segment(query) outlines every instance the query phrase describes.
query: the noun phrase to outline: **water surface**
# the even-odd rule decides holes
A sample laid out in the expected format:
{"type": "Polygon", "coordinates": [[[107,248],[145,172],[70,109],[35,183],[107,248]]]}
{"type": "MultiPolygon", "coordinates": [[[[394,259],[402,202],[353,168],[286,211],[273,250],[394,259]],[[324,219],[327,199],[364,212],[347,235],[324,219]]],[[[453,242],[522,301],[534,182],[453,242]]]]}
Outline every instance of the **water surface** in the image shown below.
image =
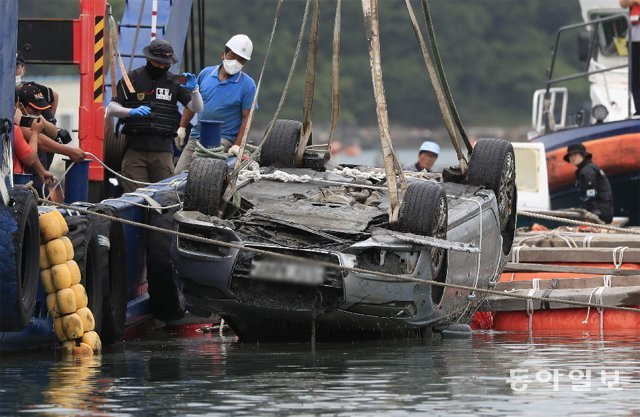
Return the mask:
{"type": "Polygon", "coordinates": [[[127,342],[109,348],[100,356],[82,360],[64,360],[49,352],[0,356],[0,415],[100,415],[104,416],[175,415],[314,415],[366,416],[439,415],[469,416],[558,415],[635,415],[640,409],[640,363],[638,359],[639,336],[610,336],[603,342],[596,336],[551,336],[531,338],[527,335],[476,333],[471,340],[396,341],[380,343],[316,344],[258,345],[239,344],[233,337],[203,334],[190,338],[173,338],[159,333],[151,340],[127,342]],[[514,378],[530,379],[526,385],[514,378]]]}

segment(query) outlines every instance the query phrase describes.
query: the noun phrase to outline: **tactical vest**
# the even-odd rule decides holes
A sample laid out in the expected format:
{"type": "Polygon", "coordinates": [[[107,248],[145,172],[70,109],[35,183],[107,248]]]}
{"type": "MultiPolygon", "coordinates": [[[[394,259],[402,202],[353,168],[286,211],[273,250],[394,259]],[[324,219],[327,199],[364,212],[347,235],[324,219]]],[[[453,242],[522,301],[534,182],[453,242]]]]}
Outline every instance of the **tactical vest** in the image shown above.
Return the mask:
{"type": "Polygon", "coordinates": [[[125,104],[126,108],[136,108],[144,105],[150,107],[151,111],[151,115],[141,117],[135,116],[131,116],[124,119],[124,124],[122,132],[128,135],[143,134],[175,137],[179,125],[180,115],[177,105],[179,84],[170,82],[163,83],[157,83],[156,88],[152,91],[129,94],[125,104]]]}

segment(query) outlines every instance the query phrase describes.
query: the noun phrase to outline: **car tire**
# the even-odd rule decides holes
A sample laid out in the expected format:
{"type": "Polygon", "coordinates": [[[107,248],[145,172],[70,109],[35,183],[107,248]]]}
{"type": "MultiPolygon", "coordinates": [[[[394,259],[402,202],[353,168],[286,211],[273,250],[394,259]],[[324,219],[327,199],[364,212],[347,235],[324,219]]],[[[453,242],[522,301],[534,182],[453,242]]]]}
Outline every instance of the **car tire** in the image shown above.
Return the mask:
{"type": "Polygon", "coordinates": [[[227,172],[228,168],[226,162],[221,160],[208,158],[198,158],[193,161],[188,172],[186,183],[184,201],[184,210],[193,211],[199,211],[204,214],[213,216],[217,216],[220,207],[224,184],[227,177],[227,172]]]}
{"type": "MultiPolygon", "coordinates": [[[[98,244],[99,256],[108,259],[108,270],[104,275],[103,286],[101,337],[103,345],[110,345],[121,339],[124,333],[128,298],[127,263],[125,248],[124,230],[121,223],[94,215],[91,219],[98,235],[98,244]]],[[[118,211],[115,207],[104,204],[97,204],[87,207],[91,211],[115,217],[119,217],[118,211]]]]}
{"type": "Polygon", "coordinates": [[[517,198],[515,182],[515,156],[512,144],[508,141],[497,139],[480,139],[475,145],[471,155],[467,180],[469,184],[486,187],[495,193],[498,206],[501,232],[508,231],[511,223],[515,229],[516,206],[514,204],[517,198]]]}
{"type": "Polygon", "coordinates": [[[98,235],[92,221],[88,216],[81,215],[79,216],[68,216],[65,219],[69,228],[68,236],[72,243],[74,248],[74,259],[78,265],[81,272],[81,283],[85,288],[88,298],[88,307],[93,314],[95,322],[95,331],[101,335],[103,304],[104,281],[109,279],[107,275],[109,266],[107,257],[101,255],[98,235]]]}
{"type": "MultiPolygon", "coordinates": [[[[302,128],[302,123],[298,121],[281,119],[275,121],[269,136],[265,139],[260,152],[260,166],[270,167],[291,168],[295,166],[294,160],[299,141],[302,128]]],[[[308,143],[311,144],[311,136],[308,143]]]]}
{"type": "Polygon", "coordinates": [[[27,325],[34,312],[39,275],[39,247],[40,241],[39,224],[36,198],[31,191],[22,187],[16,187],[10,191],[11,206],[0,206],[0,331],[20,331],[27,325]]]}
{"type": "Polygon", "coordinates": [[[119,172],[121,169],[122,161],[126,148],[126,139],[124,134],[118,134],[115,129],[113,123],[113,118],[107,117],[105,121],[104,132],[104,138],[103,149],[104,161],[107,166],[115,171],[119,172]]]}
{"type": "MultiPolygon", "coordinates": [[[[446,239],[448,224],[448,213],[446,193],[441,184],[428,181],[419,181],[410,183],[404,195],[399,215],[398,231],[420,235],[446,239]]],[[[445,249],[433,247],[431,251],[432,265],[432,279],[442,281],[446,276],[446,262],[447,254],[445,249]]],[[[440,287],[432,289],[437,292],[440,287]]]]}
{"type": "MultiPolygon", "coordinates": [[[[155,318],[164,321],[181,319],[184,315],[186,310],[184,297],[173,278],[170,253],[171,242],[174,236],[151,230],[147,234],[146,258],[148,289],[152,311],[155,318]]],[[[149,210],[149,225],[174,231],[174,224],[173,215],[179,208],[165,209],[160,213],[154,210],[149,210]]],[[[178,196],[174,190],[156,193],[154,199],[162,206],[169,206],[179,202],[178,196]]]]}

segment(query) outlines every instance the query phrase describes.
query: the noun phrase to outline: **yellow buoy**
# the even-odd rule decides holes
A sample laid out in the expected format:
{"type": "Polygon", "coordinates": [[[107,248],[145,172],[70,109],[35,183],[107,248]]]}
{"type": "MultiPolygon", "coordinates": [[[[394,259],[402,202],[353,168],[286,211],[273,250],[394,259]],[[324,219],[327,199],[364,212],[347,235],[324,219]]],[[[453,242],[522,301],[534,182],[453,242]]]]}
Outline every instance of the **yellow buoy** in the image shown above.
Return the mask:
{"type": "Polygon", "coordinates": [[[59,220],[53,211],[48,213],[42,214],[39,218],[39,224],[40,228],[41,236],[44,242],[48,242],[52,240],[60,238],[63,235],[59,220]]]}
{"type": "Polygon", "coordinates": [[[75,339],[79,338],[83,335],[84,331],[82,320],[78,314],[72,313],[62,317],[62,326],[65,334],[67,338],[71,339],[75,339]]]}
{"type": "Polygon", "coordinates": [[[51,275],[53,279],[53,284],[56,290],[59,290],[71,287],[71,274],[67,265],[63,263],[61,264],[52,266],[51,271],[51,275]]]}
{"type": "Polygon", "coordinates": [[[73,260],[70,260],[66,262],[66,264],[69,269],[71,276],[71,285],[79,284],[81,281],[81,272],[77,263],[73,260]]]}
{"type": "Polygon", "coordinates": [[[63,342],[68,339],[64,331],[62,317],[61,317],[54,319],[54,332],[58,341],[63,342]]]}
{"type": "Polygon", "coordinates": [[[73,353],[72,351],[73,356],[92,356],[93,354],[93,350],[88,344],[80,342],[79,346],[73,348],[73,353]]]}
{"type": "Polygon", "coordinates": [[[82,284],[75,284],[71,286],[71,289],[74,293],[76,304],[77,309],[81,309],[88,306],[88,297],[85,289],[82,284]]]}
{"type": "Polygon", "coordinates": [[[56,293],[56,308],[57,312],[63,315],[66,314],[74,313],[77,309],[74,292],[69,288],[64,289],[60,290],[56,293]]]}
{"type": "Polygon", "coordinates": [[[52,276],[51,269],[45,269],[41,271],[40,275],[43,288],[46,294],[50,294],[55,293],[56,289],[53,283],[53,279],[52,276]]]}
{"type": "Polygon", "coordinates": [[[76,346],[76,341],[74,340],[66,340],[68,341],[64,341],[62,344],[63,353],[66,355],[71,355],[73,351],[73,347],[74,349],[76,346]]]}
{"type": "Polygon", "coordinates": [[[74,250],[73,245],[70,239],[66,236],[62,236],[60,239],[63,243],[65,246],[66,251],[67,255],[67,259],[65,260],[72,260],[74,257],[74,250]]]}
{"type": "Polygon", "coordinates": [[[42,244],[40,246],[39,261],[39,265],[40,269],[46,269],[51,267],[51,265],[49,261],[47,256],[46,245],[42,244]]]}
{"type": "Polygon", "coordinates": [[[50,241],[46,245],[46,250],[48,259],[52,266],[53,265],[64,264],[67,260],[67,252],[64,243],[59,239],[55,239],[50,241]]]}
{"type": "Polygon", "coordinates": [[[94,331],[88,331],[83,334],[81,341],[85,343],[91,347],[93,351],[97,353],[97,352],[101,351],[101,341],[99,335],[94,331]]]}
{"type": "Polygon", "coordinates": [[[83,330],[86,332],[94,330],[95,326],[95,320],[93,315],[91,311],[87,306],[83,308],[79,308],[76,312],[76,316],[77,314],[81,320],[83,326],[83,330]]]}
{"type": "Polygon", "coordinates": [[[69,231],[67,223],[65,219],[62,215],[58,210],[55,210],[51,212],[51,216],[57,220],[59,224],[61,232],[61,235],[66,235],[69,231]]]}
{"type": "Polygon", "coordinates": [[[47,311],[50,316],[55,317],[59,316],[58,312],[57,311],[57,295],[54,291],[54,293],[48,294],[46,297],[46,303],[47,311]]]}

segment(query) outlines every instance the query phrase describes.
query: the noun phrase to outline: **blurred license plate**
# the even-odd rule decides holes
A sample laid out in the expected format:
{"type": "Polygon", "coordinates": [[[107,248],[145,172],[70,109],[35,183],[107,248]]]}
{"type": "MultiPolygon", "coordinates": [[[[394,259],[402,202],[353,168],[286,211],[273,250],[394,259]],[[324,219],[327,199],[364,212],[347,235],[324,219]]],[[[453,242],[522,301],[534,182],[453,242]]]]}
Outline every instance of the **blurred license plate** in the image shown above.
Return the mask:
{"type": "Polygon", "coordinates": [[[311,285],[318,285],[324,282],[325,269],[321,266],[317,266],[267,261],[252,261],[250,276],[256,279],[311,285]]]}

